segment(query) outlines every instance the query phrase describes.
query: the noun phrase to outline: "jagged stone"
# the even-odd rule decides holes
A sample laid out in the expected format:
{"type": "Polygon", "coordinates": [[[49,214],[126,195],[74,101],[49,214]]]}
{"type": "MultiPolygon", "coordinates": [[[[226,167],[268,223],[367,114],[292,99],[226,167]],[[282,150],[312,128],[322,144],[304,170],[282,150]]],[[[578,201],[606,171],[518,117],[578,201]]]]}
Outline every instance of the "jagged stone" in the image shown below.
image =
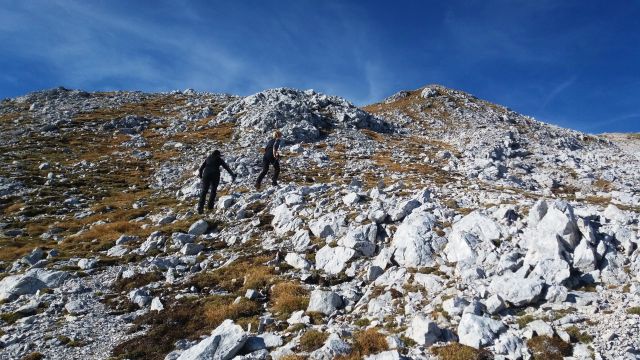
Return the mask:
{"type": "Polygon", "coordinates": [[[234,324],[232,320],[227,319],[214,330],[211,335],[185,351],[178,357],[178,360],[225,360],[232,359],[244,345],[248,337],[239,325],[234,324]]]}
{"type": "Polygon", "coordinates": [[[507,329],[503,322],[468,313],[463,314],[458,327],[457,333],[461,344],[477,348],[491,344],[492,344],[497,335],[507,329]]]}
{"type": "Polygon", "coordinates": [[[415,211],[404,219],[394,235],[391,245],[394,260],[399,264],[406,267],[413,267],[434,266],[436,263],[436,251],[442,248],[444,240],[431,230],[436,226],[436,217],[425,212],[415,211]]]}
{"type": "Polygon", "coordinates": [[[448,242],[444,250],[448,260],[454,262],[461,261],[473,258],[477,256],[477,248],[481,247],[489,250],[495,247],[492,241],[496,241],[500,239],[501,235],[501,230],[498,224],[487,216],[477,211],[466,216],[452,226],[452,230],[448,238],[448,242]]]}
{"type": "Polygon", "coordinates": [[[343,301],[341,297],[336,293],[331,291],[315,290],[311,292],[308,308],[307,307],[307,312],[319,312],[327,315],[331,314],[338,309],[343,306],[343,301]]]}
{"type": "Polygon", "coordinates": [[[417,343],[424,346],[430,346],[435,343],[438,342],[442,334],[440,329],[434,321],[424,316],[425,315],[418,314],[413,318],[407,331],[407,336],[413,340],[417,343]]]}
{"type": "Polygon", "coordinates": [[[328,245],[326,245],[316,252],[315,262],[316,260],[315,268],[330,274],[337,274],[343,271],[348,261],[355,257],[356,251],[352,249],[341,246],[332,247],[328,245]]]}
{"type": "Polygon", "coordinates": [[[536,278],[522,278],[515,274],[509,273],[498,277],[494,277],[490,284],[489,289],[490,292],[499,296],[505,301],[508,302],[517,307],[527,305],[536,302],[540,297],[544,288],[544,282],[536,278]]]}

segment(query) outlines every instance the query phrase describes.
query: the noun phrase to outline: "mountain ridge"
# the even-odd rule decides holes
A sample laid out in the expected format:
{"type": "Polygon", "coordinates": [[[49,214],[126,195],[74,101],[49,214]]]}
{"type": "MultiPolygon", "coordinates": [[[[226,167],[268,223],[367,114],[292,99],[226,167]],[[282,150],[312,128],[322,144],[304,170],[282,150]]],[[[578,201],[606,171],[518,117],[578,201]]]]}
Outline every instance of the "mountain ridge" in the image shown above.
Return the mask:
{"type": "Polygon", "coordinates": [[[633,309],[640,307],[638,232],[640,168],[634,146],[621,150],[627,139],[606,138],[549,125],[454,89],[431,85],[397,94],[359,109],[345,99],[308,90],[273,88],[245,97],[188,90],[162,93],[124,92],[87,92],[57,88],[0,101],[0,193],[0,271],[0,348],[12,358],[43,355],[47,358],[119,358],[183,359],[213,356],[258,359],[336,358],[425,359],[461,356],[527,358],[558,353],[576,358],[631,358],[640,351],[638,318],[633,309]],[[196,169],[211,150],[219,148],[239,179],[223,174],[214,211],[201,217],[194,211],[200,185],[196,169]],[[280,186],[257,191],[252,185],[260,169],[262,146],[276,127],[285,133],[280,186]],[[629,329],[611,334],[610,323],[626,323],[629,329]]]}

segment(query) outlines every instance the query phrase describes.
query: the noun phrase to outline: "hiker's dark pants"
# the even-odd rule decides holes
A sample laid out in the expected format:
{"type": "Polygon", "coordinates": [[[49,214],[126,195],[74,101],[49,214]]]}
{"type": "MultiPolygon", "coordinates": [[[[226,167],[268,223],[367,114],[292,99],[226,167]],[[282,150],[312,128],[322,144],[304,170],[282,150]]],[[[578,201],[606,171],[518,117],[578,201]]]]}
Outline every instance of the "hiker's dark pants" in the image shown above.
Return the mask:
{"type": "Polygon", "coordinates": [[[202,212],[204,205],[206,196],[209,189],[211,189],[211,193],[209,198],[208,207],[209,211],[213,208],[216,196],[217,188],[219,184],[220,178],[220,173],[209,176],[203,176],[201,183],[201,189],[199,202],[198,207],[198,211],[202,212]]]}
{"type": "Polygon", "coordinates": [[[280,170],[280,165],[278,160],[273,157],[263,157],[263,169],[261,173],[260,173],[256,182],[257,185],[260,185],[263,179],[266,175],[269,170],[269,166],[273,164],[274,170],[272,180],[272,184],[276,186],[280,170]]]}

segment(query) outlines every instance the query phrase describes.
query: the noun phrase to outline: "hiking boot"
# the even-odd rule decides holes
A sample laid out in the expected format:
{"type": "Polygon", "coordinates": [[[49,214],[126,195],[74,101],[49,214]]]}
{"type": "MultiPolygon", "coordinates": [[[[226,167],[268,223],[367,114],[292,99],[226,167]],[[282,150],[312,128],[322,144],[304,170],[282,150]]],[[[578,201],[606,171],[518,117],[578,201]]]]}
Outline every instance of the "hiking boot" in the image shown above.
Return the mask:
{"type": "Polygon", "coordinates": [[[203,209],[202,208],[198,208],[197,210],[198,214],[202,215],[203,213],[203,209]]]}
{"type": "Polygon", "coordinates": [[[256,183],[255,186],[256,190],[260,190],[261,185],[258,183],[256,183]]]}

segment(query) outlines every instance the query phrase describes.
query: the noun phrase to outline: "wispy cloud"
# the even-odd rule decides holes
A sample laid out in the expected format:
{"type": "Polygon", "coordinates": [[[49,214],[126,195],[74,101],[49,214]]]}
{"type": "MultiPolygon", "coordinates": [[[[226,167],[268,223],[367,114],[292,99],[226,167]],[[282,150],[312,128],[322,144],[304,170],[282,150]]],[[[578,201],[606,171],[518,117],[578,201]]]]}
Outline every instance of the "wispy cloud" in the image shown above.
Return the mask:
{"type": "MultiPolygon", "coordinates": [[[[9,26],[5,24],[0,39],[11,44],[8,51],[20,56],[38,60],[53,67],[57,73],[56,78],[65,83],[77,87],[94,87],[99,84],[125,82],[134,88],[151,89],[164,89],[169,87],[190,86],[205,89],[214,87],[219,89],[232,88],[232,82],[242,74],[250,74],[244,61],[209,39],[196,33],[158,23],[150,22],[136,16],[91,3],[68,0],[36,4],[41,7],[36,10],[33,2],[14,3],[0,20],[6,17],[14,19],[9,26]]],[[[182,15],[195,21],[197,16],[191,8],[175,6],[171,10],[182,11],[182,15]]]]}
{"type": "Polygon", "coordinates": [[[578,78],[577,76],[572,76],[572,77],[562,82],[554,87],[546,96],[540,106],[539,111],[541,112],[545,110],[548,104],[555,100],[558,96],[568,88],[574,84],[578,78]]]}

